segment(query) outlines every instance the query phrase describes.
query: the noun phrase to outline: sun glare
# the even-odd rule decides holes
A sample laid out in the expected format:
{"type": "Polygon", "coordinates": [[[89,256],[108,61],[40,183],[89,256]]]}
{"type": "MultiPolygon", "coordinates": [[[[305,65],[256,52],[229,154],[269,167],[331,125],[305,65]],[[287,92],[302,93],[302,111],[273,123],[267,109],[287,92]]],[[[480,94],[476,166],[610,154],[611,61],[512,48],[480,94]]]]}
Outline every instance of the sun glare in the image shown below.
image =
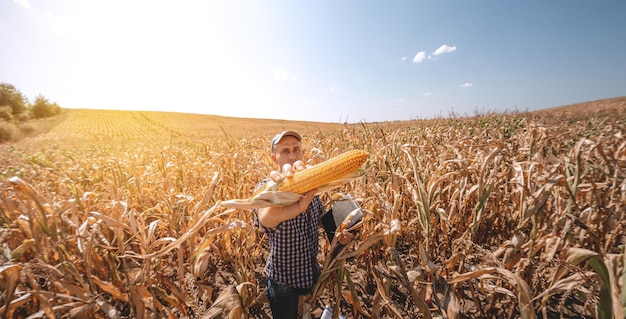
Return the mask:
{"type": "Polygon", "coordinates": [[[239,27],[224,14],[218,2],[190,2],[175,6],[163,3],[132,1],[110,5],[88,2],[75,7],[66,15],[56,16],[57,26],[71,48],[66,79],[73,90],[69,107],[89,107],[115,109],[171,110],[195,113],[216,113],[247,117],[258,117],[263,115],[263,110],[276,104],[272,90],[263,83],[270,82],[275,75],[271,69],[261,70],[250,68],[250,56],[244,56],[225,30],[239,27]],[[92,101],[92,105],[80,105],[81,101],[92,101]],[[112,92],[103,96],[102,92],[112,92]]]}

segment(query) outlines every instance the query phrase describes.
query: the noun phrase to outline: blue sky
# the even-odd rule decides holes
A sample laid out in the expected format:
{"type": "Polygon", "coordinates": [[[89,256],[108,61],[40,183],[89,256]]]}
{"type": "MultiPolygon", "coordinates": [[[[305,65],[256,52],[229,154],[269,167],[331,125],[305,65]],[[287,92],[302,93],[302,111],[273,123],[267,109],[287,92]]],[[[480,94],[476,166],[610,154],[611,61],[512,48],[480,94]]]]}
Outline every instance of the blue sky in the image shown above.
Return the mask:
{"type": "Polygon", "coordinates": [[[12,84],[32,101],[39,93],[65,108],[90,108],[170,111],[244,117],[339,122],[404,120],[440,116],[473,114],[477,111],[531,110],[626,95],[626,1],[616,0],[598,1],[479,1],[340,1],[269,0],[247,1],[48,0],[0,0],[0,81],[12,84]]]}

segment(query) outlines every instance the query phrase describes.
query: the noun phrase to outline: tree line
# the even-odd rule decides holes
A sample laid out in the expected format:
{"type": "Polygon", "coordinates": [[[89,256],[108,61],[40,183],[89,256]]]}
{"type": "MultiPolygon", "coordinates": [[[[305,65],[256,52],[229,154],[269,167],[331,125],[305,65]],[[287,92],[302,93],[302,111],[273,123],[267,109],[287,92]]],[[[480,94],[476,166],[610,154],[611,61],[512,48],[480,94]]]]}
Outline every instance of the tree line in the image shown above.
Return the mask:
{"type": "Polygon", "coordinates": [[[62,109],[56,102],[50,102],[47,98],[42,95],[37,95],[32,103],[14,86],[8,83],[0,83],[0,142],[15,140],[21,135],[27,135],[37,130],[36,126],[28,122],[31,120],[49,118],[61,114],[62,109]]]}
{"type": "Polygon", "coordinates": [[[28,99],[18,90],[12,85],[8,83],[0,83],[0,118],[6,121],[13,121],[15,120],[22,121],[34,118],[35,119],[50,117],[57,115],[61,113],[61,109],[59,105],[53,102],[49,102],[43,95],[38,95],[32,104],[28,104],[28,99]]]}

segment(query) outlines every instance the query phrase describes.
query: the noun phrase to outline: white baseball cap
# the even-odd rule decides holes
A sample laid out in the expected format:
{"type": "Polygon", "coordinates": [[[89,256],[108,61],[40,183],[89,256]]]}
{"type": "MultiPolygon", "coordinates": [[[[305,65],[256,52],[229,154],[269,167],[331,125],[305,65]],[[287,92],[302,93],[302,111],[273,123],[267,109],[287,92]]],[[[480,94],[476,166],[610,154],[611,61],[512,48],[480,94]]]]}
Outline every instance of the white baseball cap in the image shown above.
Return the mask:
{"type": "Polygon", "coordinates": [[[280,142],[281,139],[286,136],[291,136],[295,137],[298,141],[301,141],[301,137],[297,132],[293,131],[284,131],[280,133],[275,135],[272,140],[270,147],[270,151],[274,152],[273,151],[273,146],[279,142],[280,142]]]}

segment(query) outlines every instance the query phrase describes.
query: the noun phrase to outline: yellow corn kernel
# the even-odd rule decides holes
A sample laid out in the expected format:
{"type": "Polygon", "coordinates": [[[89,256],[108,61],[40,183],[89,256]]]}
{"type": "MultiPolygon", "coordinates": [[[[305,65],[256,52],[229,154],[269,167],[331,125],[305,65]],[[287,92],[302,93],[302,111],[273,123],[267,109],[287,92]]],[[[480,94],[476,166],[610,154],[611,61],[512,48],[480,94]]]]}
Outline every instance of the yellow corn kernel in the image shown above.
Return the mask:
{"type": "Polygon", "coordinates": [[[344,177],[360,168],[367,159],[368,153],[361,150],[352,150],[339,155],[316,165],[295,173],[293,177],[285,178],[280,184],[277,189],[278,191],[291,192],[299,194],[303,194],[313,189],[318,188],[338,179],[344,177]]]}

